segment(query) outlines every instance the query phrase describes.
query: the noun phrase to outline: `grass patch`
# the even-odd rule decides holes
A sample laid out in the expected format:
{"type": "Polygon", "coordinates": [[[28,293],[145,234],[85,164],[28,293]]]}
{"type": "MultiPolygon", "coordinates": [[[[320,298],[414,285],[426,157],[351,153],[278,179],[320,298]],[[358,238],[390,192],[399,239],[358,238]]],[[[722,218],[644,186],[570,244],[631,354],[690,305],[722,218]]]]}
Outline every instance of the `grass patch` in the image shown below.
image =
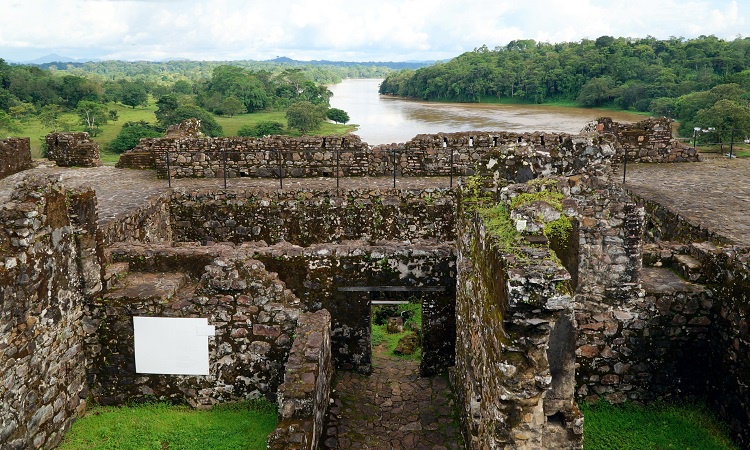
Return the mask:
{"type": "MultiPolygon", "coordinates": [[[[417,361],[421,360],[421,344],[412,355],[401,355],[394,353],[400,339],[409,333],[411,329],[422,330],[422,312],[421,303],[408,303],[410,304],[399,305],[395,308],[393,314],[398,315],[406,311],[410,316],[404,323],[404,331],[400,333],[387,333],[387,323],[378,324],[374,318],[371,325],[371,336],[372,346],[375,347],[384,344],[388,355],[404,359],[413,360],[417,361]]],[[[376,318],[378,311],[383,311],[388,306],[374,306],[372,317],[376,318]]]]}
{"type": "Polygon", "coordinates": [[[737,448],[728,437],[725,429],[705,407],[691,404],[671,405],[655,405],[644,407],[631,404],[613,406],[603,401],[594,406],[582,405],[581,409],[585,415],[584,428],[584,450],[674,449],[689,450],[705,450],[722,449],[733,450],[737,448]]]}
{"type": "MultiPolygon", "coordinates": [[[[727,142],[722,146],[718,144],[704,145],[698,144],[697,148],[700,153],[716,153],[724,155],[729,154],[730,146],[727,142]]],[[[750,157],[750,144],[746,144],[743,142],[735,142],[732,149],[734,155],[739,158],[750,157]]],[[[692,145],[692,140],[691,142],[686,145],[692,145]]]]}
{"type": "Polygon", "coordinates": [[[275,428],[277,420],[275,405],[264,400],[219,405],[208,411],[198,411],[186,406],[178,406],[162,403],[117,407],[96,406],[90,409],[84,417],[76,421],[66,435],[59,449],[65,450],[114,449],[147,449],[162,450],[169,449],[194,450],[265,449],[267,437],[275,428]]]}

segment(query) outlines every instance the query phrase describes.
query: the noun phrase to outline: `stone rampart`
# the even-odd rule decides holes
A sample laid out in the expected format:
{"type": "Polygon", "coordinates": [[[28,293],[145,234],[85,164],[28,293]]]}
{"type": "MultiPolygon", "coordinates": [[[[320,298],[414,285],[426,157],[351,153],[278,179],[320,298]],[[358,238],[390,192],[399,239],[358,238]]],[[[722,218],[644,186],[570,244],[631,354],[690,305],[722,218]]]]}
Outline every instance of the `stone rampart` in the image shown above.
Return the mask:
{"type": "Polygon", "coordinates": [[[304,246],[320,243],[333,243],[360,238],[372,242],[382,240],[405,240],[428,239],[451,242],[455,235],[453,191],[446,189],[400,190],[383,189],[326,191],[307,189],[281,191],[255,190],[236,190],[232,191],[204,190],[174,192],[170,205],[175,241],[229,242],[264,241],[271,244],[283,241],[304,246]]]}
{"type": "MultiPolygon", "coordinates": [[[[529,233],[527,239],[541,245],[530,246],[528,242],[509,244],[495,235],[485,220],[478,213],[464,210],[459,228],[456,312],[457,320],[456,363],[454,379],[467,449],[492,448],[521,449],[556,448],[582,448],[583,418],[574,401],[575,371],[575,330],[569,274],[545,244],[546,240],[540,233],[529,233]]],[[[540,203],[534,207],[542,211],[545,207],[540,203]]]]}
{"type": "Polygon", "coordinates": [[[88,394],[85,379],[88,364],[83,350],[84,339],[90,331],[83,323],[85,311],[85,294],[94,295],[97,291],[97,283],[88,276],[97,272],[97,261],[88,258],[95,252],[96,242],[84,236],[96,223],[96,201],[92,191],[66,190],[57,179],[40,177],[26,179],[4,203],[0,216],[0,299],[0,397],[3,405],[0,409],[0,441],[4,449],[55,448],[74,419],[84,412],[88,394]]]}
{"type": "Polygon", "coordinates": [[[84,167],[97,167],[101,165],[99,144],[91,140],[88,133],[83,132],[69,133],[56,132],[46,135],[47,154],[47,158],[55,162],[59,167],[69,167],[73,166],[84,167]]]}
{"type": "Polygon", "coordinates": [[[317,450],[329,404],[333,374],[330,332],[331,316],[325,309],[312,313],[301,314],[290,354],[287,361],[284,382],[278,389],[279,421],[276,430],[269,436],[268,445],[269,450],[317,450]]]}
{"type": "Polygon", "coordinates": [[[29,169],[33,166],[32,162],[29,138],[9,138],[0,140],[0,179],[21,171],[29,169]]]}
{"type": "Polygon", "coordinates": [[[614,151],[610,144],[601,142],[596,138],[547,133],[517,133],[477,131],[428,135],[419,135],[406,143],[371,147],[354,135],[292,138],[284,136],[273,136],[261,138],[186,138],[172,137],[144,139],[130,152],[124,154],[118,167],[142,167],[147,155],[153,155],[155,168],[159,176],[166,178],[168,173],[173,177],[252,177],[321,177],[346,176],[389,176],[395,172],[398,176],[424,176],[473,175],[477,170],[516,182],[522,182],[544,175],[575,175],[598,165],[614,151]]]}
{"type": "Polygon", "coordinates": [[[583,132],[596,132],[611,141],[617,150],[617,155],[613,162],[622,163],[626,154],[628,162],[661,163],[686,162],[700,162],[700,156],[696,148],[688,146],[673,138],[672,129],[672,120],[665,117],[661,118],[649,118],[636,123],[626,124],[615,122],[608,118],[602,118],[584,128],[583,132]]]}

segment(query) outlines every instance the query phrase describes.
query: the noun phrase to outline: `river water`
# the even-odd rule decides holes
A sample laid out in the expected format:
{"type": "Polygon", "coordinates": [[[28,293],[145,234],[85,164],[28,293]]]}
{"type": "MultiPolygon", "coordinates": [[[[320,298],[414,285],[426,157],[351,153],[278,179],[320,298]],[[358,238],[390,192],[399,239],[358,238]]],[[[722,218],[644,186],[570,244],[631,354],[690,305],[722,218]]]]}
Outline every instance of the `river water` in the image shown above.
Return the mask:
{"type": "Polygon", "coordinates": [[[577,133],[589,122],[603,116],[612,117],[615,121],[628,123],[643,120],[642,116],[626,113],[591,109],[549,106],[427,102],[380,95],[377,90],[382,79],[349,79],[328,87],[334,94],[330,102],[332,107],[343,109],[350,115],[350,123],[360,125],[356,133],[364,141],[372,145],[406,142],[418,134],[432,134],[440,132],[478,131],[500,131],[529,132],[536,131],[577,133]]]}

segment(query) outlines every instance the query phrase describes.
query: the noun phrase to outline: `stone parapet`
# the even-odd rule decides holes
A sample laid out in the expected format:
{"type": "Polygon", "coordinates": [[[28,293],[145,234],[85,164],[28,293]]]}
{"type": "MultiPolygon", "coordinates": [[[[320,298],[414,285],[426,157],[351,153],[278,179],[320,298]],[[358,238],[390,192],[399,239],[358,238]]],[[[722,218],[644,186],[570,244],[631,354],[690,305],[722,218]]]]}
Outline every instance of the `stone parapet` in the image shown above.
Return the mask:
{"type": "MultiPolygon", "coordinates": [[[[583,418],[574,401],[575,373],[575,321],[572,310],[571,277],[546,244],[547,240],[540,232],[528,232],[525,243],[519,242],[508,243],[493,234],[492,227],[479,213],[463,210],[459,228],[456,312],[457,328],[455,381],[462,424],[467,448],[537,449],[541,448],[582,449],[583,418]]],[[[537,217],[545,207],[539,202],[530,206],[539,210],[531,216],[537,217]]]]}
{"type": "Polygon", "coordinates": [[[18,172],[29,169],[33,167],[30,146],[30,138],[9,138],[0,140],[0,179],[18,172]]]}
{"type": "Polygon", "coordinates": [[[276,430],[269,436],[268,445],[269,450],[317,450],[330,399],[333,374],[333,367],[331,357],[331,341],[330,337],[331,316],[325,309],[313,313],[305,313],[301,315],[287,363],[283,383],[278,389],[279,421],[276,430]]]}
{"type": "Polygon", "coordinates": [[[95,257],[97,243],[86,234],[96,223],[95,198],[92,191],[65,189],[56,178],[32,177],[24,180],[15,190],[0,212],[0,324],[0,396],[3,405],[0,409],[0,446],[4,449],[35,449],[56,447],[75,418],[83,414],[88,393],[85,381],[88,365],[84,350],[84,339],[91,331],[84,324],[86,296],[97,294],[97,272],[100,268],[95,257]]]}
{"type": "Polygon", "coordinates": [[[700,161],[700,156],[696,148],[685,145],[673,138],[672,127],[673,121],[665,117],[659,118],[649,118],[636,123],[626,124],[615,122],[605,117],[588,125],[582,132],[596,132],[612,142],[618,152],[614,159],[614,163],[623,163],[626,156],[628,162],[655,163],[696,162],[700,161]]]}
{"type": "Polygon", "coordinates": [[[73,166],[82,167],[97,167],[101,165],[99,144],[91,140],[88,133],[83,132],[69,133],[56,132],[46,135],[47,154],[47,158],[56,162],[59,167],[69,167],[73,166]]]}

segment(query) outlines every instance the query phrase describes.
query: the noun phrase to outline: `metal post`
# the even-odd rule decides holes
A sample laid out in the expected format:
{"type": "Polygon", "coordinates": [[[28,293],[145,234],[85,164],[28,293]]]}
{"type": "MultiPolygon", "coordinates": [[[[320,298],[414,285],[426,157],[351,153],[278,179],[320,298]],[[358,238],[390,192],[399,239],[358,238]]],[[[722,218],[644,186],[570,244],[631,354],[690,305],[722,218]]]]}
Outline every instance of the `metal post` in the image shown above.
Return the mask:
{"type": "Polygon", "coordinates": [[[733,152],[734,134],[734,128],[732,128],[731,133],[730,147],[729,158],[731,159],[733,156],[733,152]]]}
{"type": "Polygon", "coordinates": [[[450,148],[450,188],[452,188],[453,184],[453,150],[454,149],[450,148]]]}
{"type": "Polygon", "coordinates": [[[171,188],[171,175],[170,162],[170,158],[169,149],[167,149],[166,154],[166,161],[168,180],[168,187],[171,188]]]}
{"type": "Polygon", "coordinates": [[[623,180],[623,184],[625,184],[626,175],[627,167],[627,150],[625,149],[623,149],[624,161],[623,180]]]}
{"type": "Polygon", "coordinates": [[[395,190],[396,186],[396,149],[394,146],[393,151],[393,187],[395,190]]]}
{"type": "Polygon", "coordinates": [[[280,190],[283,190],[283,163],[282,152],[280,148],[279,150],[277,150],[279,162],[279,174],[280,190]]]}
{"type": "Polygon", "coordinates": [[[337,191],[339,188],[339,183],[340,163],[340,150],[338,147],[336,150],[336,181],[337,191]]]}
{"type": "Polygon", "coordinates": [[[224,188],[226,191],[227,187],[227,166],[226,168],[227,163],[226,148],[224,147],[222,148],[223,162],[223,172],[224,188]]]}
{"type": "Polygon", "coordinates": [[[694,127],[693,145],[694,148],[696,148],[697,134],[697,132],[701,129],[698,127],[694,127]]]}

